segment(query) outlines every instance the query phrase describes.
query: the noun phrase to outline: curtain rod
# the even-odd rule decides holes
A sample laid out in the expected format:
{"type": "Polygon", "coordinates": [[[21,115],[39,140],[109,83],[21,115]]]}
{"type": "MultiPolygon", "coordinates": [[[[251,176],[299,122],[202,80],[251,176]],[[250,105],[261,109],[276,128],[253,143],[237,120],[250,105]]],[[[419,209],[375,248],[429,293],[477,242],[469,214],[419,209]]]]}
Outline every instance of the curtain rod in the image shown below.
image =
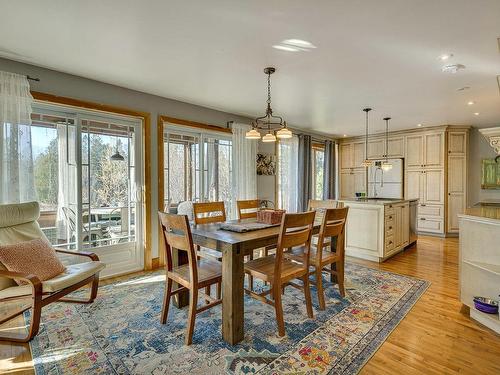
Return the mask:
{"type": "Polygon", "coordinates": [[[40,82],[40,79],[35,77],[31,77],[30,75],[26,75],[26,78],[29,80],[33,81],[40,82]]]}

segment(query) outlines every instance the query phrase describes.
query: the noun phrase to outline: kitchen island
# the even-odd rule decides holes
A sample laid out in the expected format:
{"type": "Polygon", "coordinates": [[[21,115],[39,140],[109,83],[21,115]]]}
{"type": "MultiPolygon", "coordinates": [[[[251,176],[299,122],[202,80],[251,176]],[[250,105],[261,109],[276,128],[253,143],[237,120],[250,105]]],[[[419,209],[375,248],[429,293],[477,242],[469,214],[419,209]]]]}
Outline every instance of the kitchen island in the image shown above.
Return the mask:
{"type": "Polygon", "coordinates": [[[408,246],[416,242],[415,228],[416,218],[416,210],[412,208],[416,206],[418,200],[367,198],[367,199],[340,200],[349,210],[346,226],[346,238],[345,247],[346,255],[378,262],[382,262],[403,250],[408,246]]]}

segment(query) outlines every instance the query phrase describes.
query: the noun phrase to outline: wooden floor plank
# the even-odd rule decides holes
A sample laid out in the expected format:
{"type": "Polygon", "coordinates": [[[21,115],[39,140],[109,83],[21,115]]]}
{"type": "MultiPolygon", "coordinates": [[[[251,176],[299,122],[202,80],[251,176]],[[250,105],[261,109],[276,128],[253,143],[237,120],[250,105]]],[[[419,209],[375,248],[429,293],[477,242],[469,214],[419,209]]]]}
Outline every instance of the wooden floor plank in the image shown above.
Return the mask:
{"type": "MultiPolygon", "coordinates": [[[[458,299],[458,238],[446,238],[426,237],[420,236],[417,247],[413,247],[381,264],[355,259],[349,260],[373,268],[420,278],[430,281],[431,285],[409,313],[360,372],[365,375],[378,374],[500,374],[500,336],[470,319],[458,299]]],[[[18,375],[33,374],[29,345],[12,345],[0,342],[0,373],[14,374],[18,375]]],[[[129,275],[103,281],[102,285],[117,281],[129,280],[129,275]]],[[[23,322],[19,319],[10,325],[18,325],[23,322]]]]}

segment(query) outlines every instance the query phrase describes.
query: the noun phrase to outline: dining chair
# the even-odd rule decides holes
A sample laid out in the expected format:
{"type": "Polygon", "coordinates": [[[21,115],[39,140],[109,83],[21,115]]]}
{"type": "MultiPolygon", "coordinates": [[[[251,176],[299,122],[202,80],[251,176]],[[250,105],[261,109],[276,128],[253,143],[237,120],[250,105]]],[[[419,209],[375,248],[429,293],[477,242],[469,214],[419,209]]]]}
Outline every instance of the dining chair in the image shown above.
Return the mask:
{"type": "MultiPolygon", "coordinates": [[[[199,224],[222,223],[226,221],[225,205],[223,201],[217,202],[203,202],[193,203],[193,207],[194,223],[199,224]]],[[[209,259],[214,259],[222,262],[222,253],[217,250],[206,248],[202,248],[197,246],[197,250],[198,256],[209,259]]]]}
{"type": "Polygon", "coordinates": [[[313,318],[313,314],[309,283],[309,254],[311,238],[315,215],[314,211],[305,213],[289,214],[283,215],[278,242],[275,254],[249,261],[244,264],[244,272],[254,277],[270,283],[270,289],[259,293],[246,289],[245,292],[254,298],[269,305],[274,306],[276,315],[279,336],[285,336],[285,328],[282,303],[282,293],[286,285],[290,285],[303,290],[305,298],[307,313],[309,318],[313,318]],[[294,248],[299,247],[303,248],[303,255],[302,262],[295,262],[285,257],[284,252],[288,249],[294,248]],[[299,279],[303,282],[302,286],[291,282],[295,279],[299,279]],[[266,298],[267,295],[271,295],[271,299],[266,298]]]}
{"type": "Polygon", "coordinates": [[[254,199],[250,200],[237,200],[237,204],[238,218],[239,220],[252,218],[256,218],[257,216],[257,212],[260,207],[260,201],[257,199],[254,199]]]}
{"type": "MultiPolygon", "coordinates": [[[[315,274],[315,280],[311,283],[316,284],[320,309],[325,310],[325,301],[322,277],[322,271],[325,271],[336,277],[341,296],[345,297],[344,269],[345,267],[345,246],[344,248],[345,226],[349,207],[341,208],[326,209],[323,215],[322,223],[319,231],[318,244],[311,247],[310,254],[310,265],[314,268],[309,274],[315,274]],[[332,248],[330,238],[337,238],[335,249],[332,248]]],[[[294,248],[284,255],[289,259],[299,262],[304,262],[304,250],[301,248],[294,248]]]]}
{"type": "Polygon", "coordinates": [[[216,261],[205,259],[199,260],[195,251],[192,238],[191,230],[187,216],[170,214],[159,212],[158,215],[164,238],[164,245],[166,264],[166,287],[161,315],[161,323],[166,324],[171,297],[181,292],[189,291],[189,297],[190,295],[187,329],[185,340],[185,345],[191,345],[196,315],[221,303],[221,292],[222,270],[221,263],[216,261]],[[172,248],[187,254],[187,264],[174,266],[173,259],[172,248]],[[208,289],[216,283],[217,294],[215,299],[209,295],[198,290],[202,288],[208,289]],[[203,297],[207,304],[198,308],[198,295],[203,297]],[[178,289],[172,290],[173,282],[177,283],[178,289]]]}
{"type": "MultiPolygon", "coordinates": [[[[323,214],[326,209],[335,208],[339,208],[343,207],[343,203],[333,199],[319,200],[309,199],[307,211],[316,211],[316,220],[321,222],[323,218],[323,214]]],[[[318,240],[318,236],[313,234],[312,244],[317,246],[318,240]]]]}

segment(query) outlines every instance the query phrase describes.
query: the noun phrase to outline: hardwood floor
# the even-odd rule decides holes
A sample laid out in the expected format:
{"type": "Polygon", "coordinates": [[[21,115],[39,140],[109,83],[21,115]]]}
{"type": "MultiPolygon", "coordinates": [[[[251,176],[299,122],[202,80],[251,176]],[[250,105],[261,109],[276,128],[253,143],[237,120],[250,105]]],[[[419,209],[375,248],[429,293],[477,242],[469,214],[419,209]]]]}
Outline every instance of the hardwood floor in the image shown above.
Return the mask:
{"type": "MultiPolygon", "coordinates": [[[[429,280],[432,284],[405,318],[392,333],[362,370],[360,374],[500,374],[500,336],[469,319],[458,299],[458,238],[445,239],[420,236],[417,247],[413,247],[381,264],[354,259],[350,260],[370,267],[429,280]]],[[[33,374],[31,359],[28,345],[11,345],[0,342],[0,374],[33,374]]],[[[118,279],[110,279],[101,283],[105,285],[118,279]]],[[[129,277],[123,275],[122,280],[129,277]]]]}

